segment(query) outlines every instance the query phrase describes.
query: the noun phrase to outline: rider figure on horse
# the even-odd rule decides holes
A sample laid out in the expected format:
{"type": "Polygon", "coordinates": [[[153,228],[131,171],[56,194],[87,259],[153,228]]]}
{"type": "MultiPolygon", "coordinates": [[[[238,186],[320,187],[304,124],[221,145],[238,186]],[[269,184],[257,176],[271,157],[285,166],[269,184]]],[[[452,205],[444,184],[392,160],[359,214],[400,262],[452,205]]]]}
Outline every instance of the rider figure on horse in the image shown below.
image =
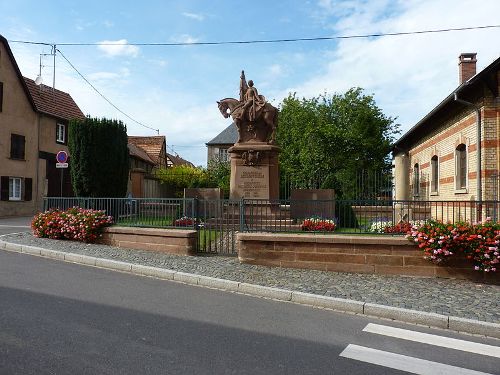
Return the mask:
{"type": "Polygon", "coordinates": [[[259,95],[257,90],[254,86],[253,80],[249,80],[247,85],[244,73],[242,70],[240,85],[240,101],[242,104],[242,110],[241,116],[246,116],[249,122],[254,122],[260,115],[265,107],[266,101],[264,95],[259,95]]]}

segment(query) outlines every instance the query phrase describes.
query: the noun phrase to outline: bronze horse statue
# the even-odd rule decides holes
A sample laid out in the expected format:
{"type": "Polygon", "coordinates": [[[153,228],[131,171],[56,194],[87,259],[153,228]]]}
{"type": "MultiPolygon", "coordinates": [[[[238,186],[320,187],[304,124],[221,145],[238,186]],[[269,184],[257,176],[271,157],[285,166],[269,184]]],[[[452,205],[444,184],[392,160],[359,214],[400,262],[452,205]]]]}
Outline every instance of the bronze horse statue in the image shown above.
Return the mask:
{"type": "Polygon", "coordinates": [[[248,131],[253,131],[254,127],[259,125],[261,121],[266,128],[266,132],[265,139],[257,139],[258,141],[267,142],[271,145],[275,143],[278,109],[266,102],[256,121],[252,122],[249,121],[245,112],[244,104],[238,100],[233,98],[226,98],[217,102],[221,114],[226,118],[232,117],[234,122],[237,127],[239,136],[238,143],[242,142],[242,135],[247,129],[244,129],[244,125],[248,125],[248,131]]]}

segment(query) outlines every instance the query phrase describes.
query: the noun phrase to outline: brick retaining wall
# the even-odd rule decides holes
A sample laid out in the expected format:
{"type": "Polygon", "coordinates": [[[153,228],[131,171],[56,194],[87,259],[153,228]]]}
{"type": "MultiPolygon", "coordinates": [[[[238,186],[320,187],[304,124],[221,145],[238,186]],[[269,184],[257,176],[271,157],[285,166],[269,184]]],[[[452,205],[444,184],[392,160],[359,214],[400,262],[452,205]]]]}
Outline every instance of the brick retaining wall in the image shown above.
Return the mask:
{"type": "Polygon", "coordinates": [[[500,284],[500,273],[487,274],[472,270],[471,263],[463,259],[450,259],[446,266],[438,266],[424,259],[423,254],[417,247],[402,236],[356,236],[334,235],[296,234],[246,233],[238,233],[237,237],[238,245],[238,254],[240,262],[245,263],[290,268],[314,269],[326,271],[349,272],[436,277],[468,279],[500,284]]]}
{"type": "Polygon", "coordinates": [[[152,251],[159,252],[182,255],[196,255],[197,232],[193,230],[167,229],[151,228],[138,228],[114,226],[105,228],[102,239],[99,241],[104,244],[118,247],[152,251]]]}

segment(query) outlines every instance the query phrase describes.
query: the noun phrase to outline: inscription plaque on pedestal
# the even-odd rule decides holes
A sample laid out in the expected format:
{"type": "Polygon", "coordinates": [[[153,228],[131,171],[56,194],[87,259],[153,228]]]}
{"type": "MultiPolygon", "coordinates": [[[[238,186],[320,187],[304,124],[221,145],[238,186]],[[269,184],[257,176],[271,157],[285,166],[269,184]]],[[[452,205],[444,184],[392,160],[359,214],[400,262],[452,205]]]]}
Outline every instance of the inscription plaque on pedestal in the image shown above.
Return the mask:
{"type": "Polygon", "coordinates": [[[243,198],[254,199],[269,199],[269,169],[264,167],[254,166],[239,166],[236,172],[236,178],[235,182],[237,190],[238,190],[243,198]]]}

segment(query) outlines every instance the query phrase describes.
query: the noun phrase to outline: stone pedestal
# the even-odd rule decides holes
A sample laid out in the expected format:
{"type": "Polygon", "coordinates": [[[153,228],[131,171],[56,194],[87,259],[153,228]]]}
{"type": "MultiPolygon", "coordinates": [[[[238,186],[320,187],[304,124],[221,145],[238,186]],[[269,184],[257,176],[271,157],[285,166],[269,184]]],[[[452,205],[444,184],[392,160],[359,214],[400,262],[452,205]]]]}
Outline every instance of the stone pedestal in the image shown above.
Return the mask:
{"type": "Polygon", "coordinates": [[[279,199],[279,180],[278,155],[280,151],[279,147],[262,142],[247,142],[236,144],[228,150],[231,160],[230,199],[263,199],[270,200],[279,199]]]}

